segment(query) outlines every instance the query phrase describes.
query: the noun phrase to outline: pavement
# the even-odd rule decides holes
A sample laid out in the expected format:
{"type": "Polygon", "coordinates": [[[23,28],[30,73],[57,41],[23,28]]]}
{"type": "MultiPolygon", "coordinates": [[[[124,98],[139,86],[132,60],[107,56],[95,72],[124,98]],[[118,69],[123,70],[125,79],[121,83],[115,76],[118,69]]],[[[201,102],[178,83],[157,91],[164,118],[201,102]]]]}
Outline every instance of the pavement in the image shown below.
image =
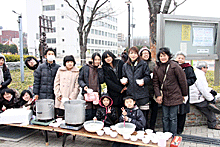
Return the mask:
{"type": "MultiPolygon", "coordinates": [[[[37,131],[37,132],[17,142],[0,140],[0,147],[45,147],[45,138],[41,131],[37,131]]],[[[72,146],[79,147],[111,147],[113,143],[109,141],[105,141],[97,139],[89,138],[85,137],[77,136],[75,141],[72,140],[72,136],[68,136],[66,142],[66,147],[74,147],[72,146]]],[[[184,130],[183,134],[188,135],[192,135],[210,138],[220,139],[220,130],[208,129],[207,126],[199,126],[195,127],[185,127],[185,132],[184,130]]],[[[48,133],[49,141],[49,147],[61,147],[62,145],[62,137],[58,138],[56,137],[56,133],[54,132],[50,132],[48,133]]],[[[182,141],[181,147],[217,147],[219,146],[208,144],[182,141]]],[[[162,128],[158,128],[157,131],[162,131],[162,128]]]]}

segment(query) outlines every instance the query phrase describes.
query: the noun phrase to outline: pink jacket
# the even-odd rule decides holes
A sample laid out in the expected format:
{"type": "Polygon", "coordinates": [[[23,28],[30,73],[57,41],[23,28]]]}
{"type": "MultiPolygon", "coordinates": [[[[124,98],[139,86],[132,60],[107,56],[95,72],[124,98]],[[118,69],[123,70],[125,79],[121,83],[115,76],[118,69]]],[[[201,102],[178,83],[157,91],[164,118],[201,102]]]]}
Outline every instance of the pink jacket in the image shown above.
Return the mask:
{"type": "Polygon", "coordinates": [[[63,66],[58,69],[54,82],[54,86],[55,102],[55,108],[65,109],[62,102],[58,100],[58,97],[62,96],[62,98],[69,98],[69,100],[77,99],[77,97],[79,93],[79,86],[78,82],[79,70],[78,68],[74,66],[69,72],[66,67],[63,66]]]}

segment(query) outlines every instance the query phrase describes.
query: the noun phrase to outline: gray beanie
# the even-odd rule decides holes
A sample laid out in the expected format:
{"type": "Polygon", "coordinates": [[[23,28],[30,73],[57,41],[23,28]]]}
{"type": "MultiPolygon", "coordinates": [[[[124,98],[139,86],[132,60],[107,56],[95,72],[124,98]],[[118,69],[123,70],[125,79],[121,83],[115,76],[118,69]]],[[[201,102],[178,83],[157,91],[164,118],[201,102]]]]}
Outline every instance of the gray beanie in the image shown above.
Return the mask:
{"type": "Polygon", "coordinates": [[[141,56],[141,55],[144,50],[151,51],[146,47],[144,47],[140,49],[139,52],[139,56],[141,56]]]}
{"type": "Polygon", "coordinates": [[[2,54],[0,54],[0,58],[3,58],[6,63],[6,59],[4,55],[2,54]]]}

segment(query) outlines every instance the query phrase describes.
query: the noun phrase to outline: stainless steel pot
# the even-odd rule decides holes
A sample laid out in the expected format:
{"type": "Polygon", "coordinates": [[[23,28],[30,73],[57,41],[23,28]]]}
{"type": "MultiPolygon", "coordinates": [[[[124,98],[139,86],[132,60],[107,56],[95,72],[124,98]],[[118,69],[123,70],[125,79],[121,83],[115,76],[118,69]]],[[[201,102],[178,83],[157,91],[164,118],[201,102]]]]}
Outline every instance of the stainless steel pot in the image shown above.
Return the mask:
{"type": "Polygon", "coordinates": [[[69,100],[71,101],[67,101],[64,103],[65,111],[65,123],[68,124],[72,125],[76,125],[84,123],[85,119],[85,101],[83,100],[69,100]]]}
{"type": "Polygon", "coordinates": [[[36,100],[35,105],[36,103],[36,119],[39,120],[49,120],[54,118],[54,100],[50,99],[39,99],[41,100],[36,100]]]}

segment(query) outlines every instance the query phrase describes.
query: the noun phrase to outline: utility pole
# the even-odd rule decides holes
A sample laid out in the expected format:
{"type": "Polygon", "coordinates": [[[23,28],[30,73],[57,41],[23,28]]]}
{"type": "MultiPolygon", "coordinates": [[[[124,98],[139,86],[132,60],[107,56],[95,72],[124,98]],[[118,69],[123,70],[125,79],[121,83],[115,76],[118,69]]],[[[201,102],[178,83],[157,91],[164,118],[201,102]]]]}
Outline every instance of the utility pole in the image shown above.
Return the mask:
{"type": "Polygon", "coordinates": [[[125,2],[128,6],[128,50],[130,47],[130,36],[131,38],[130,29],[130,7],[131,1],[129,0],[125,2]]]}
{"type": "Polygon", "coordinates": [[[133,29],[135,28],[135,24],[133,23],[134,17],[133,15],[134,11],[134,7],[132,5],[132,25],[131,23],[132,31],[132,40],[131,45],[134,46],[133,42],[135,41],[133,41],[134,39],[133,29]]]}
{"type": "Polygon", "coordinates": [[[17,13],[14,11],[11,12],[15,12],[13,13],[20,15],[18,17],[19,31],[19,35],[20,49],[20,70],[21,78],[21,82],[24,82],[24,68],[23,53],[23,40],[22,25],[22,15],[17,13]]]}

